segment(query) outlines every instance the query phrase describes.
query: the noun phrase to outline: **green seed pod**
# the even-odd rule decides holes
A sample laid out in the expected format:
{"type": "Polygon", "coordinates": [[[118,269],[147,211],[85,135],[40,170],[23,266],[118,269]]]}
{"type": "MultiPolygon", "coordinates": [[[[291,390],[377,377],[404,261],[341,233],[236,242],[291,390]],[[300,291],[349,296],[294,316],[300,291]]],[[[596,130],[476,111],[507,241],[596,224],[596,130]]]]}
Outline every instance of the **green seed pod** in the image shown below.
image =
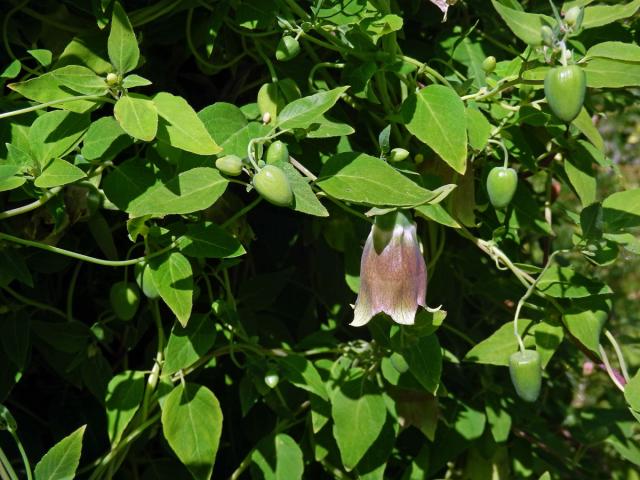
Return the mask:
{"type": "Polygon", "coordinates": [[[242,172],[243,162],[241,158],[236,155],[227,155],[220,158],[216,159],[215,163],[216,168],[226,175],[231,176],[239,176],[242,172]]]}
{"type": "Polygon", "coordinates": [[[278,61],[284,62],[289,61],[293,59],[299,54],[300,50],[300,46],[298,41],[296,38],[289,36],[283,36],[280,40],[277,46],[275,56],[278,61]]]}
{"type": "Polygon", "coordinates": [[[484,72],[488,74],[493,72],[495,70],[496,66],[496,58],[493,56],[487,56],[482,63],[482,68],[484,72]]]}
{"type": "Polygon", "coordinates": [[[120,281],[112,285],[110,292],[110,300],[111,306],[117,318],[127,321],[133,318],[138,308],[140,301],[140,293],[136,283],[120,281]]]}
{"type": "Polygon", "coordinates": [[[509,369],[512,382],[519,397],[528,402],[534,402],[538,397],[540,392],[542,379],[542,370],[540,356],[538,352],[533,350],[525,350],[522,352],[518,351],[511,355],[509,361],[509,369]]]}
{"type": "Polygon", "coordinates": [[[282,169],[274,165],[265,165],[253,178],[253,185],[260,195],[272,204],[279,206],[290,206],[293,200],[293,193],[288,179],[282,169]]]}
{"type": "Polygon", "coordinates": [[[511,201],[517,188],[518,179],[516,171],[512,168],[498,167],[494,167],[490,172],[488,176],[486,186],[490,201],[494,208],[505,208],[511,201]]]}
{"type": "Polygon", "coordinates": [[[143,264],[139,263],[134,266],[134,273],[137,284],[142,291],[145,296],[150,299],[155,299],[160,297],[159,293],[153,282],[152,277],[151,270],[148,264],[143,264]]]}
{"type": "Polygon", "coordinates": [[[400,162],[408,158],[409,154],[409,153],[406,149],[402,148],[393,148],[390,153],[387,159],[391,162],[400,162]]]}
{"type": "Polygon", "coordinates": [[[543,44],[549,47],[553,46],[555,41],[554,34],[552,30],[549,26],[545,25],[541,27],[541,35],[543,44]]]}
{"type": "Polygon", "coordinates": [[[583,70],[577,65],[569,65],[555,68],[548,71],[544,80],[544,89],[546,98],[550,108],[557,117],[567,123],[569,123],[575,119],[581,111],[584,101],[586,90],[586,76],[583,70]]]}
{"type": "Polygon", "coordinates": [[[275,140],[268,148],[266,154],[266,164],[276,164],[282,162],[289,162],[289,154],[287,145],[281,141],[275,140]]]}

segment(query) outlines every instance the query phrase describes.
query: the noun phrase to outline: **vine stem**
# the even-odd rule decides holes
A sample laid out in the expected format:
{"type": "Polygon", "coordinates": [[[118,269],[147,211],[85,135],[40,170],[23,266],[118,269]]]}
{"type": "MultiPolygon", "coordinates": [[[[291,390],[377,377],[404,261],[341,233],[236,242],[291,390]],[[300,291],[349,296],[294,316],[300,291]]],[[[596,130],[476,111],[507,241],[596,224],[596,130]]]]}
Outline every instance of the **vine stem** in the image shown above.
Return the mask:
{"type": "Polygon", "coordinates": [[[514,325],[514,334],[516,337],[521,352],[524,352],[525,348],[524,343],[518,329],[518,321],[521,310],[524,303],[531,295],[534,292],[539,281],[544,275],[550,266],[555,256],[560,253],[566,253],[568,250],[557,250],[550,255],[546,264],[543,269],[530,286],[524,295],[522,296],[517,305],[513,321],[514,325]]]}
{"type": "Polygon", "coordinates": [[[0,474],[2,474],[2,480],[19,480],[9,461],[1,447],[0,448],[0,474]]]}
{"type": "Polygon", "coordinates": [[[61,191],[62,187],[56,187],[49,190],[44,194],[37,200],[33,202],[26,205],[9,210],[0,212],[0,219],[8,218],[22,214],[36,209],[43,205],[50,200],[61,191]]]}
{"type": "Polygon", "coordinates": [[[38,242],[20,238],[15,236],[0,232],[0,240],[4,239],[16,243],[37,248],[54,253],[60,254],[66,256],[91,263],[105,266],[116,267],[123,267],[137,264],[165,253],[175,247],[175,242],[164,248],[145,257],[139,257],[134,259],[117,261],[106,260],[93,257],[57,247],[38,242]]]}
{"type": "Polygon", "coordinates": [[[605,329],[604,331],[605,335],[614,348],[620,367],[622,374],[627,384],[630,380],[630,378],[625,360],[621,349],[618,343],[609,330],[605,329]]]}
{"type": "Polygon", "coordinates": [[[625,391],[625,387],[611,367],[607,354],[602,345],[599,345],[599,352],[601,356],[603,364],[607,373],[613,382],[619,390],[623,392],[625,391]]]}
{"type": "Polygon", "coordinates": [[[26,472],[27,476],[27,480],[33,480],[33,475],[29,461],[28,457],[20,440],[17,434],[14,430],[9,431],[13,437],[15,441],[21,456],[26,472]]]}
{"type": "Polygon", "coordinates": [[[98,100],[110,103],[115,103],[115,101],[107,98],[103,95],[94,95],[84,95],[68,97],[63,98],[25,108],[2,113],[0,113],[0,119],[2,119],[34,111],[58,104],[81,100],[98,100]]]}
{"type": "Polygon", "coordinates": [[[504,157],[503,166],[505,169],[508,168],[508,164],[509,156],[508,150],[505,145],[504,142],[492,139],[489,139],[488,142],[489,143],[497,145],[501,147],[504,153],[504,157]]]}

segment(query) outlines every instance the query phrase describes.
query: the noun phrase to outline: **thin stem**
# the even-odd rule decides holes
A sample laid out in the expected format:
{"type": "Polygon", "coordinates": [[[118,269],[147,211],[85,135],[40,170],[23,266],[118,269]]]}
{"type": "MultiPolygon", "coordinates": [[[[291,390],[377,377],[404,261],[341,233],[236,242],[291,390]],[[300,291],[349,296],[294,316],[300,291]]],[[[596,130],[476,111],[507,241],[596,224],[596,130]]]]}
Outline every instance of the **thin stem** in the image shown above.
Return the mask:
{"type": "Polygon", "coordinates": [[[66,311],[67,319],[69,322],[73,320],[73,298],[76,284],[79,273],[82,263],[78,262],[73,272],[72,277],[68,286],[66,307],[66,311]]]}
{"type": "Polygon", "coordinates": [[[628,372],[626,363],[621,349],[618,343],[609,330],[605,329],[604,331],[605,335],[614,348],[620,367],[622,374],[624,378],[627,383],[631,380],[628,372]]]}
{"type": "Polygon", "coordinates": [[[448,80],[444,77],[438,72],[434,69],[429,66],[425,63],[420,62],[420,61],[408,56],[404,55],[399,55],[399,58],[403,60],[406,64],[407,63],[414,65],[418,67],[418,73],[422,73],[427,72],[441,83],[452,88],[452,87],[448,80]]]}
{"type": "Polygon", "coordinates": [[[623,384],[619,380],[611,366],[608,358],[606,352],[602,346],[603,345],[599,345],[599,352],[608,375],[616,386],[620,391],[624,392],[625,388],[623,384]]]}
{"type": "Polygon", "coordinates": [[[83,261],[100,265],[114,267],[123,267],[143,262],[149,259],[165,253],[175,247],[174,243],[145,257],[139,257],[134,259],[117,261],[113,261],[96,258],[39,242],[24,239],[0,232],[0,240],[3,239],[16,243],[41,249],[52,253],[56,253],[83,261]]]}
{"type": "Polygon", "coordinates": [[[488,143],[494,144],[500,146],[502,149],[504,154],[504,158],[503,167],[506,169],[508,166],[509,155],[508,150],[505,145],[504,142],[492,139],[488,139],[488,143]]]}
{"type": "MultiPolygon", "coordinates": [[[[1,465],[6,469],[6,473],[8,473],[8,480],[19,480],[11,464],[1,447],[0,448],[0,465],[1,465]]],[[[3,480],[5,480],[4,477],[3,480]]]]}
{"type": "Polygon", "coordinates": [[[101,100],[99,101],[114,103],[114,101],[105,97],[104,95],[79,95],[81,96],[64,97],[66,98],[59,99],[25,108],[3,113],[0,113],[0,119],[6,118],[34,111],[58,104],[81,100],[101,100]]]}
{"type": "Polygon", "coordinates": [[[237,212],[231,217],[224,222],[221,226],[221,228],[226,228],[238,219],[245,215],[258,205],[262,201],[262,197],[258,196],[257,198],[237,212]]]}
{"type": "Polygon", "coordinates": [[[56,187],[49,190],[37,200],[33,202],[26,205],[2,212],[0,212],[0,219],[8,218],[28,212],[36,209],[43,205],[51,199],[61,191],[62,187],[56,187]]]}
{"type": "Polygon", "coordinates": [[[56,308],[46,304],[27,298],[16,292],[9,287],[3,287],[1,288],[19,301],[25,304],[33,307],[40,310],[48,311],[57,315],[67,320],[67,315],[62,311],[56,308]]]}
{"type": "Polygon", "coordinates": [[[16,432],[12,430],[11,433],[16,443],[22,459],[27,475],[27,480],[33,480],[33,476],[29,460],[27,456],[23,446],[16,432]]]}

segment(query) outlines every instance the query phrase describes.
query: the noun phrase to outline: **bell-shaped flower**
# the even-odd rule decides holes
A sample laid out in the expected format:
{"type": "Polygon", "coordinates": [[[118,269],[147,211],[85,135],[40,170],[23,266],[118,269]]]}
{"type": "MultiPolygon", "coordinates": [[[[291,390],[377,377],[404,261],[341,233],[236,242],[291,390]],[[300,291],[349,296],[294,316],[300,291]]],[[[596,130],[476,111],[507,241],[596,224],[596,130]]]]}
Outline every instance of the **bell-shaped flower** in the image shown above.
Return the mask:
{"type": "Polygon", "coordinates": [[[390,316],[394,322],[405,325],[413,325],[418,306],[426,307],[426,298],[427,275],[426,266],[418,241],[415,224],[400,210],[377,217],[365,244],[361,260],[360,275],[360,289],[356,303],[352,326],[363,326],[376,314],[383,312],[390,316]]]}

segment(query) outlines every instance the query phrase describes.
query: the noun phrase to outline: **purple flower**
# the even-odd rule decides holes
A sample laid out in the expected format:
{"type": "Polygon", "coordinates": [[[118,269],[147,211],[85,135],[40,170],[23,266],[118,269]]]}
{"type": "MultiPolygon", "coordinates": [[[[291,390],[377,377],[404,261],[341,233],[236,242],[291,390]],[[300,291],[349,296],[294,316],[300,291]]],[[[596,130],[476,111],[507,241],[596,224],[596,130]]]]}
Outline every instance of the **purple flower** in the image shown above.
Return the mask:
{"type": "Polygon", "coordinates": [[[413,325],[418,306],[427,307],[425,301],[427,281],[426,265],[418,242],[415,225],[401,210],[377,217],[365,244],[361,260],[360,277],[360,289],[356,303],[352,326],[363,326],[375,315],[382,312],[388,314],[398,324],[413,325]]]}

